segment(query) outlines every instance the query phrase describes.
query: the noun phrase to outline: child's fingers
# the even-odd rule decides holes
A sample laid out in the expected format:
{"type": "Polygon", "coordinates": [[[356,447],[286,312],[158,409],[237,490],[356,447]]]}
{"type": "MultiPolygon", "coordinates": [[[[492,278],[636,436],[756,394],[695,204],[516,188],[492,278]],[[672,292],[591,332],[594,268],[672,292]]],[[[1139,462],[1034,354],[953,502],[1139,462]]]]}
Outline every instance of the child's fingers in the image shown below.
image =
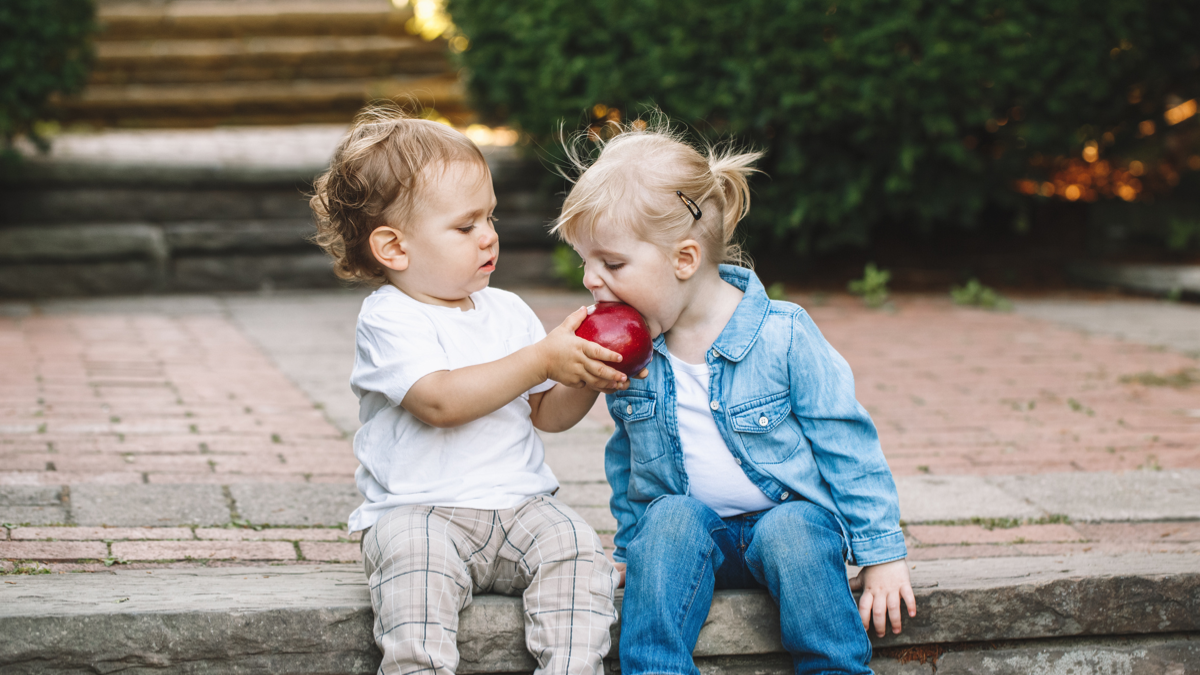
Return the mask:
{"type": "Polygon", "coordinates": [[[615,362],[619,362],[623,359],[620,354],[616,352],[603,347],[596,343],[588,341],[583,341],[584,345],[583,349],[584,355],[591,359],[599,361],[615,362]]]}
{"type": "Polygon", "coordinates": [[[873,598],[872,609],[872,618],[875,626],[875,630],[877,637],[882,637],[886,635],[887,627],[887,618],[888,604],[886,596],[881,598],[873,598]]]}
{"type": "Polygon", "coordinates": [[[863,587],[863,581],[860,574],[849,579],[849,584],[851,591],[860,591],[863,587]]]}
{"type": "Polygon", "coordinates": [[[602,362],[597,360],[584,362],[584,369],[590,375],[598,379],[606,380],[613,383],[622,383],[627,381],[627,376],[602,362]]]}
{"type": "Polygon", "coordinates": [[[645,379],[649,373],[648,368],[644,368],[634,376],[637,379],[645,379]]]}
{"type": "Polygon", "coordinates": [[[864,591],[859,600],[858,607],[864,630],[869,631],[872,605],[872,594],[868,591],[864,591]]]}
{"type": "Polygon", "coordinates": [[[891,622],[892,632],[895,634],[900,634],[902,629],[902,624],[900,606],[900,593],[897,591],[893,591],[888,594],[887,601],[887,611],[891,622]]]}
{"type": "Polygon", "coordinates": [[[915,598],[910,584],[906,584],[901,587],[901,593],[908,610],[909,617],[915,617],[917,611],[915,598]]]}

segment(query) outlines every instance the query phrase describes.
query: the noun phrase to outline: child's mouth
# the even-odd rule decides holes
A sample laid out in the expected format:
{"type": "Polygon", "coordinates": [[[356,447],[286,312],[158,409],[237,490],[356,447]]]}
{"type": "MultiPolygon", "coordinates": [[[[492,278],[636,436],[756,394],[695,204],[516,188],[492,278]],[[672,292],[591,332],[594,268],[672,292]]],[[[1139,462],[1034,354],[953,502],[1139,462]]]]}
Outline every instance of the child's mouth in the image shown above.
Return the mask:
{"type": "Polygon", "coordinates": [[[495,267],[495,260],[493,259],[484,263],[479,269],[484,272],[489,272],[494,271],[495,267]]]}

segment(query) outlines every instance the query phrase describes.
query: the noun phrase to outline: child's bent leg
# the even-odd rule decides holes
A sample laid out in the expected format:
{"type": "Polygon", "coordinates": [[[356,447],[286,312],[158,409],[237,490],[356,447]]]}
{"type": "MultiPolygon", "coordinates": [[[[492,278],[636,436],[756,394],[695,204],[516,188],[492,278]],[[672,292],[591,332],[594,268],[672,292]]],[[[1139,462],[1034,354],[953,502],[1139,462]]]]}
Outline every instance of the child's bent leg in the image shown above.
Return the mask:
{"type": "Polygon", "coordinates": [[[621,667],[623,675],[689,675],[698,673],[691,656],[701,628],[710,610],[715,582],[715,571],[723,564],[724,555],[714,538],[725,530],[725,524],[714,511],[697,500],[684,496],[673,495],[660,498],[651,503],[638,525],[637,533],[627,549],[626,589],[623,602],[620,650],[621,667]]]}
{"type": "Polygon", "coordinates": [[[507,594],[523,593],[527,647],[538,663],[535,675],[603,675],[602,660],[611,646],[610,628],[617,618],[613,600],[620,576],[604,553],[599,537],[580,515],[551,497],[534,497],[512,510],[500,511],[513,517],[503,519],[505,543],[498,552],[499,561],[509,563],[497,567],[497,576],[490,590],[507,594]]]}
{"type": "Polygon", "coordinates": [[[757,580],[767,587],[780,608],[783,645],[793,657],[797,675],[809,673],[827,673],[870,674],[871,647],[849,587],[843,555],[844,542],[840,527],[833,514],[809,502],[790,502],[771,509],[755,524],[752,540],[746,552],[747,565],[757,580]]]}
{"type": "Polygon", "coordinates": [[[451,536],[450,525],[443,512],[452,510],[426,506],[403,506],[389,510],[363,538],[363,555],[375,621],[373,630],[376,643],[384,656],[378,672],[383,675],[426,673],[433,675],[453,675],[459,663],[456,639],[460,611],[471,602],[472,580],[451,536]]]}

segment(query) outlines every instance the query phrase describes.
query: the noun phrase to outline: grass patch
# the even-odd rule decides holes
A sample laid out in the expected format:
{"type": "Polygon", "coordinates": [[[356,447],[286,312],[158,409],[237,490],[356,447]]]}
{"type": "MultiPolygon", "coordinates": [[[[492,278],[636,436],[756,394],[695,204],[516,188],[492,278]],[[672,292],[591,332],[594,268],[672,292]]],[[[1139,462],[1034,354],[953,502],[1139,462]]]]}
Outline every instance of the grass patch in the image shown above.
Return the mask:
{"type": "Polygon", "coordinates": [[[1200,383],[1200,370],[1192,368],[1186,368],[1166,375],[1161,375],[1148,371],[1135,374],[1122,376],[1119,380],[1123,383],[1134,383],[1146,386],[1169,387],[1180,389],[1185,389],[1200,383]]]}
{"type": "Polygon", "coordinates": [[[974,517],[967,519],[932,521],[925,522],[919,524],[930,525],[953,526],[973,525],[982,527],[987,530],[1004,529],[1010,529],[1026,525],[1067,524],[1071,522],[1069,516],[1062,514],[1053,514],[1037,518],[990,518],[974,517]]]}

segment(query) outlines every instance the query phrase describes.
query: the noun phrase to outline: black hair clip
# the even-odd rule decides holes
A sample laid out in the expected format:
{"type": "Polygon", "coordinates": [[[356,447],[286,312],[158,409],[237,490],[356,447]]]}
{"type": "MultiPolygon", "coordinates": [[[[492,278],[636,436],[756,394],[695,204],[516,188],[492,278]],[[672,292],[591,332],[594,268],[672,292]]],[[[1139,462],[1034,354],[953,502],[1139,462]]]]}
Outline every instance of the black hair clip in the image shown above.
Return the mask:
{"type": "Polygon", "coordinates": [[[686,196],[680,191],[676,190],[676,195],[682,200],[693,217],[694,220],[699,220],[702,216],[702,212],[696,203],[691,199],[686,196]]]}

